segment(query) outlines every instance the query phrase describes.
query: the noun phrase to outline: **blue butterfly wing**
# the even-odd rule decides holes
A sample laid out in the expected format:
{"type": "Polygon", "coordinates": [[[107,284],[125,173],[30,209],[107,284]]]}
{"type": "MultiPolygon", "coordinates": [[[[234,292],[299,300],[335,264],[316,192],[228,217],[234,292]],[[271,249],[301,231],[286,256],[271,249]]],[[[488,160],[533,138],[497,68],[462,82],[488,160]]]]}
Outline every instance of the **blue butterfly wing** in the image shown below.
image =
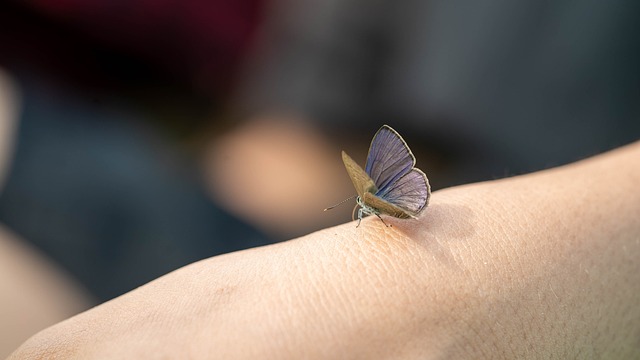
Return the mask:
{"type": "Polygon", "coordinates": [[[426,175],[420,170],[413,167],[410,171],[385,188],[377,192],[376,196],[406,211],[408,215],[415,217],[427,206],[430,196],[430,187],[426,175]]]}
{"type": "Polygon", "coordinates": [[[398,133],[387,125],[385,125],[378,130],[371,143],[367,159],[365,170],[374,182],[377,188],[379,193],[387,192],[389,187],[411,171],[415,163],[415,158],[404,141],[398,133]]]}

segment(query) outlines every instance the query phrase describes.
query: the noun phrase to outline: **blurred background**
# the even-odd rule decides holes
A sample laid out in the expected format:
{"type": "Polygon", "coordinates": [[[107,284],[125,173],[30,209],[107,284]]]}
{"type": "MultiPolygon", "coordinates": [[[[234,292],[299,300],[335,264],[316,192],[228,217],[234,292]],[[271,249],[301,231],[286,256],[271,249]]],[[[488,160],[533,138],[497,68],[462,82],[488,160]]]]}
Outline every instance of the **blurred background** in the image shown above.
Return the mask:
{"type": "Polygon", "coordinates": [[[36,330],[88,307],[119,295],[183,265],[218,254],[276,242],[350,220],[352,207],[347,204],[328,213],[321,210],[355,194],[340,158],[342,148],[363,165],[370,139],[381,124],[389,124],[403,135],[435,190],[463,183],[500,178],[561,165],[629,143],[640,138],[640,3],[631,0],[593,1],[494,0],[479,2],[433,0],[372,1],[354,0],[162,0],[158,1],[74,0],[11,0],[0,3],[0,230],[0,312],[7,320],[0,327],[0,357],[36,330]]]}

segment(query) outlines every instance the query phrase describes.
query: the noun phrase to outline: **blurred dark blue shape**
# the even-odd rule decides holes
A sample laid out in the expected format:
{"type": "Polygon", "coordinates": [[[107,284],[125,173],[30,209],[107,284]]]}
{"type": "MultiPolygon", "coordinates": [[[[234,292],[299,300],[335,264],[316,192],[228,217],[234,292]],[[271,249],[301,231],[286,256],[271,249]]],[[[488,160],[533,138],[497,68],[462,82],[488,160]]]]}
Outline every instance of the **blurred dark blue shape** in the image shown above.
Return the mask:
{"type": "Polygon", "coordinates": [[[19,127],[17,149],[6,185],[0,196],[0,220],[28,241],[36,245],[78,279],[100,300],[112,298],[183,265],[214,255],[269,243],[263,235],[221,210],[208,199],[190,164],[147,126],[133,112],[88,101],[86,95],[79,97],[55,88],[48,88],[40,82],[27,82],[22,90],[24,102],[19,127]]]}
{"type": "Polygon", "coordinates": [[[272,23],[264,54],[246,88],[245,97],[255,109],[292,109],[324,122],[332,133],[370,133],[385,122],[392,125],[406,136],[414,152],[419,153],[422,142],[425,152],[446,154],[451,178],[449,185],[533,171],[574,161],[640,139],[640,2],[630,0],[594,1],[572,1],[496,0],[484,1],[414,0],[366,2],[355,0],[333,1],[303,0],[291,4],[282,13],[286,21],[272,23]],[[337,132],[330,129],[351,127],[337,132]]]}

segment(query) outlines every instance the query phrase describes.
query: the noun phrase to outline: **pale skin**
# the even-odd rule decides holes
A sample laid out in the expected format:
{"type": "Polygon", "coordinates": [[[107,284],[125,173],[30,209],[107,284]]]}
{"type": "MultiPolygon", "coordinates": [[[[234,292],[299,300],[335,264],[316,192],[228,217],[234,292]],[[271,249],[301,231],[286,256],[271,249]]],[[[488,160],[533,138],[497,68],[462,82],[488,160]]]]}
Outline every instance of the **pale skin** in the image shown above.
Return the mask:
{"type": "Polygon", "coordinates": [[[93,358],[110,359],[150,358],[231,359],[410,359],[583,358],[621,359],[640,358],[640,142],[570,165],[528,175],[446,189],[433,193],[429,208],[416,220],[383,219],[393,227],[387,227],[376,217],[365,218],[359,228],[352,222],[282,243],[211,258],[180,269],[124,295],[38,333],[18,349],[9,359],[93,358]]]}

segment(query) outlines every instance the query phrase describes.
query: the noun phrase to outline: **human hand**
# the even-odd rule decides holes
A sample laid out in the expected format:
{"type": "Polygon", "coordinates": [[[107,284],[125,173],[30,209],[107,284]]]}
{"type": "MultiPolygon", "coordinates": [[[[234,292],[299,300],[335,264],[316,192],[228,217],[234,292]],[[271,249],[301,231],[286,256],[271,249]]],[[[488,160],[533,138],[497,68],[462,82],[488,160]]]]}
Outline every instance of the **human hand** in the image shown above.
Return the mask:
{"type": "Polygon", "coordinates": [[[385,227],[376,217],[366,218],[358,229],[352,222],[282,243],[215,257],[184,267],[131,292],[37,334],[15,352],[11,358],[199,358],[250,359],[421,358],[640,358],[640,210],[640,143],[564,167],[523,176],[447,189],[433,194],[430,206],[418,220],[384,219],[393,227],[385,227]]]}

